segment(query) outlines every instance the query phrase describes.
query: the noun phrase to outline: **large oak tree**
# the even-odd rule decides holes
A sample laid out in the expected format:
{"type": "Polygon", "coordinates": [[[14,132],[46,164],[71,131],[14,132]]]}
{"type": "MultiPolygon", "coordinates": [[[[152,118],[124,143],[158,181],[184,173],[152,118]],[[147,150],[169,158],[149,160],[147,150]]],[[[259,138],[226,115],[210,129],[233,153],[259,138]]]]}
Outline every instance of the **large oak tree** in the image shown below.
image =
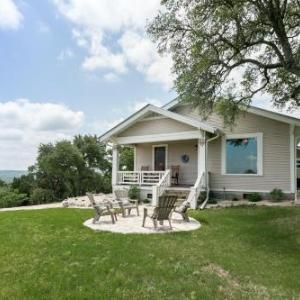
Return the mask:
{"type": "Polygon", "coordinates": [[[174,63],[173,70],[176,76],[175,84],[180,100],[190,102],[199,107],[201,113],[207,117],[215,106],[225,117],[225,121],[232,123],[237,112],[242,108],[246,108],[257,93],[266,93],[272,96],[273,105],[279,106],[298,107],[300,103],[300,0],[294,0],[161,0],[163,7],[161,11],[148,27],[148,31],[153,39],[158,43],[160,52],[167,52],[172,54],[174,63]]]}

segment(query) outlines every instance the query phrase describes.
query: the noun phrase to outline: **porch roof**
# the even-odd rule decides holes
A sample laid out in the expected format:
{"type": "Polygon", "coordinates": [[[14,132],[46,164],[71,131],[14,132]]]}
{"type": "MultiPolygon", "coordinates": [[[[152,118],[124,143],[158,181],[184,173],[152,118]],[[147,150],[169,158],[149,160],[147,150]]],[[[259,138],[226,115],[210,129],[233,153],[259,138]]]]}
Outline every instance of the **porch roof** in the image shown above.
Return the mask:
{"type": "Polygon", "coordinates": [[[180,114],[149,104],[138,111],[108,131],[100,137],[100,141],[104,142],[109,141],[109,139],[123,131],[129,127],[142,118],[150,112],[152,112],[166,117],[188,125],[196,128],[194,129],[202,130],[211,133],[215,133],[217,129],[195,118],[184,116],[180,114]]]}

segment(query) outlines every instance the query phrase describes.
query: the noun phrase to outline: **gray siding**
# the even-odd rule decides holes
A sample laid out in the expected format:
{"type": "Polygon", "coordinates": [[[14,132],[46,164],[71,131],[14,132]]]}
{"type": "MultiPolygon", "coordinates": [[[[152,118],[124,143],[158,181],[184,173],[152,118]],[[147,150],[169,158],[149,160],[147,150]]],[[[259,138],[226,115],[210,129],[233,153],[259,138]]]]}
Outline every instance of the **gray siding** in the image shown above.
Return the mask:
{"type": "Polygon", "coordinates": [[[195,128],[191,126],[176,121],[168,118],[162,118],[160,119],[156,119],[152,120],[142,121],[136,123],[119,134],[120,137],[136,136],[156,134],[171,133],[189,131],[195,130],[195,128]]]}
{"type": "MultiPolygon", "coordinates": [[[[288,124],[255,115],[250,112],[240,117],[237,124],[232,130],[228,128],[223,128],[222,120],[215,114],[210,117],[206,122],[214,126],[221,128],[227,134],[254,133],[263,132],[263,176],[253,176],[221,175],[221,168],[222,164],[221,157],[221,138],[211,143],[208,148],[208,169],[211,173],[211,185],[213,190],[221,190],[225,187],[228,190],[261,191],[269,191],[275,188],[280,188],[285,191],[291,191],[290,152],[290,128],[288,124]]],[[[176,112],[190,115],[197,115],[197,111],[191,111],[186,107],[176,108],[176,112]]]]}

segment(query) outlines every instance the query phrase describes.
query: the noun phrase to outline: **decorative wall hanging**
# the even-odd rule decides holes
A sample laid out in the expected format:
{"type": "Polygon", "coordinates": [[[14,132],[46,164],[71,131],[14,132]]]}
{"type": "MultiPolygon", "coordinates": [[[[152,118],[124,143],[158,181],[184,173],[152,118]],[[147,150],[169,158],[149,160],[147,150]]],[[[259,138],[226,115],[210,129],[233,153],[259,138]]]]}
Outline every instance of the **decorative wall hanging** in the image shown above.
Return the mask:
{"type": "Polygon", "coordinates": [[[184,163],[188,163],[190,158],[189,159],[189,155],[185,154],[181,156],[181,161],[184,163]]]}

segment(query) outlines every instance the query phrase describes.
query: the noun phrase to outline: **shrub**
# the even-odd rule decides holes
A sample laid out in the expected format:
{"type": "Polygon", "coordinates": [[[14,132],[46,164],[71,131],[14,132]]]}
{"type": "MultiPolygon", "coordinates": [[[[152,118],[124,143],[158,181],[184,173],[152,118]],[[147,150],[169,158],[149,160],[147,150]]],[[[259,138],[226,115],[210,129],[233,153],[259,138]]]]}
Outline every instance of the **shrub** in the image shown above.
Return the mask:
{"type": "Polygon", "coordinates": [[[131,186],[128,192],[128,196],[132,199],[138,199],[139,201],[140,195],[140,189],[136,186],[131,186]]]}
{"type": "Polygon", "coordinates": [[[0,189],[0,207],[3,208],[10,207],[14,207],[18,206],[27,205],[29,200],[26,194],[21,194],[11,190],[7,187],[3,187],[1,188],[0,189]]]}
{"type": "Polygon", "coordinates": [[[216,204],[219,202],[214,198],[209,198],[208,203],[209,204],[216,204]]]}
{"type": "Polygon", "coordinates": [[[232,201],[239,201],[238,197],[234,196],[232,199],[232,201]]]}
{"type": "Polygon", "coordinates": [[[258,202],[262,200],[262,198],[260,194],[258,193],[251,193],[253,194],[249,194],[248,197],[247,197],[250,202],[258,202]]]}
{"type": "Polygon", "coordinates": [[[34,189],[30,197],[30,203],[33,204],[51,203],[52,202],[55,200],[54,194],[52,190],[45,189],[39,188],[35,188],[37,189],[34,189]]]}
{"type": "Polygon", "coordinates": [[[271,200],[275,202],[279,202],[283,200],[283,195],[284,197],[282,190],[280,189],[274,188],[270,193],[271,200]]]}

